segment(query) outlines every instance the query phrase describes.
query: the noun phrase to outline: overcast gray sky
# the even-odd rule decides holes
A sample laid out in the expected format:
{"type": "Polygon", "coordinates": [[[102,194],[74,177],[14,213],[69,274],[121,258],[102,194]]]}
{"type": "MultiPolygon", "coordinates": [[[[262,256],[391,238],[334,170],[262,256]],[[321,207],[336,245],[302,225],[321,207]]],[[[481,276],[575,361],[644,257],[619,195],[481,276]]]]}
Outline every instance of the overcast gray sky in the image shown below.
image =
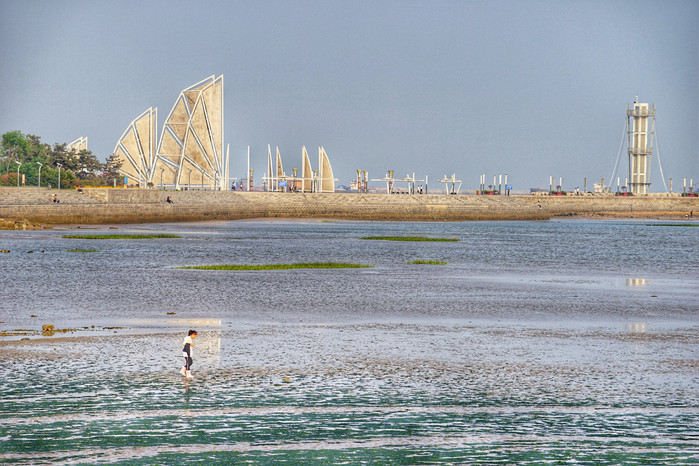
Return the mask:
{"type": "MultiPolygon", "coordinates": [[[[676,191],[685,176],[699,182],[699,33],[699,1],[508,1],[381,1],[156,1],[0,0],[0,57],[2,62],[0,131],[21,130],[51,144],[88,136],[90,150],[104,161],[131,120],[150,106],[159,107],[159,130],[180,91],[211,75],[225,75],[225,143],[230,145],[231,177],[244,176],[249,144],[257,183],[266,168],[267,145],[279,146],[287,173],[301,165],[301,145],[307,145],[315,169],[318,145],[325,146],[340,184],[349,184],[358,169],[368,170],[370,178],[380,178],[390,169],[400,176],[415,172],[420,179],[429,174],[431,187],[444,174],[456,173],[466,188],[477,189],[480,174],[507,174],[515,190],[548,186],[549,176],[563,177],[564,190],[610,177],[624,132],[626,106],[636,99],[656,104],[658,141],[664,173],[676,191]]],[[[654,156],[651,191],[663,191],[657,161],[654,156]]],[[[625,151],[620,169],[622,181],[627,169],[625,151]]]]}

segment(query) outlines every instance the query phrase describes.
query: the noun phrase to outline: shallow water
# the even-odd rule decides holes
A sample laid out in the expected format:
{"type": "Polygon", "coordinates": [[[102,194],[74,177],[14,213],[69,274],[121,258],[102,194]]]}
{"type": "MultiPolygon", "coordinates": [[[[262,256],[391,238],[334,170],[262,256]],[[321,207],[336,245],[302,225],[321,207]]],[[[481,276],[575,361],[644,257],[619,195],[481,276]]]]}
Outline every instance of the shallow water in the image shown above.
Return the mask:
{"type": "Polygon", "coordinates": [[[452,464],[457,463],[697,463],[699,459],[699,333],[697,228],[647,226],[652,222],[610,221],[419,223],[272,221],[123,226],[117,232],[169,232],[184,236],[173,240],[72,240],[60,238],[66,231],[0,232],[0,267],[5,298],[0,304],[0,330],[39,329],[44,323],[77,330],[67,339],[4,337],[0,357],[9,376],[0,379],[0,461],[10,463],[133,463],[166,464],[187,462],[452,464]],[[354,262],[376,266],[362,269],[231,272],[173,269],[180,265],[316,262],[354,262]],[[190,326],[198,330],[193,381],[179,376],[181,342],[190,326]],[[392,242],[359,240],[371,235],[421,235],[459,238],[459,242],[392,242]],[[447,265],[407,265],[408,260],[447,260],[447,265]],[[66,252],[70,249],[99,249],[90,253],[66,252]]]}

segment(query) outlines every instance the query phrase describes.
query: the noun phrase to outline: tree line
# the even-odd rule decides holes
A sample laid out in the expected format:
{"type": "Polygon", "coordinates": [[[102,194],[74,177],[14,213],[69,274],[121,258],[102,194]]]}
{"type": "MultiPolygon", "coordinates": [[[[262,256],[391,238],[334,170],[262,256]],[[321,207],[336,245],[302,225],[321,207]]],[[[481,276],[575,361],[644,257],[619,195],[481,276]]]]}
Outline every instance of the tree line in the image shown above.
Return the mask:
{"type": "Polygon", "coordinates": [[[60,172],[60,187],[66,189],[81,186],[123,186],[124,177],[119,172],[121,163],[114,154],[110,155],[104,164],[89,150],[67,150],[67,143],[54,143],[53,145],[42,143],[38,135],[25,134],[17,130],[4,133],[0,145],[0,186],[31,186],[58,187],[60,172]]]}

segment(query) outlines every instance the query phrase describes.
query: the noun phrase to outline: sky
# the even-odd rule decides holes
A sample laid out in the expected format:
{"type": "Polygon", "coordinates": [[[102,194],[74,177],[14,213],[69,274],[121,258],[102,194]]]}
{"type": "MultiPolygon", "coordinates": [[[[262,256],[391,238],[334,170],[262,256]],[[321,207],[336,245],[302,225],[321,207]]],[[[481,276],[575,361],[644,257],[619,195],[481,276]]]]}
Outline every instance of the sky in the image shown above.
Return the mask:
{"type": "MultiPolygon", "coordinates": [[[[319,145],[327,150],[338,185],[349,185],[359,169],[368,171],[369,178],[382,178],[388,170],[428,179],[432,188],[442,176],[454,173],[466,189],[478,189],[481,173],[490,185],[494,175],[507,174],[514,191],[549,187],[549,177],[563,180],[563,190],[610,179],[625,136],[626,107],[636,99],[656,105],[657,150],[651,166],[651,192],[664,191],[657,159],[667,182],[673,177],[673,192],[689,177],[699,184],[699,40],[699,1],[554,0],[471,0],[167,1],[0,0],[0,132],[19,130],[52,145],[88,136],[90,150],[101,160],[108,158],[128,124],[149,107],[158,107],[158,137],[164,121],[180,91],[212,75],[224,75],[224,143],[230,146],[230,177],[245,177],[248,145],[257,185],[266,169],[267,145],[279,147],[286,173],[301,166],[301,146],[306,145],[315,169],[319,145]]],[[[618,170],[622,185],[628,170],[625,145],[618,170]]]]}

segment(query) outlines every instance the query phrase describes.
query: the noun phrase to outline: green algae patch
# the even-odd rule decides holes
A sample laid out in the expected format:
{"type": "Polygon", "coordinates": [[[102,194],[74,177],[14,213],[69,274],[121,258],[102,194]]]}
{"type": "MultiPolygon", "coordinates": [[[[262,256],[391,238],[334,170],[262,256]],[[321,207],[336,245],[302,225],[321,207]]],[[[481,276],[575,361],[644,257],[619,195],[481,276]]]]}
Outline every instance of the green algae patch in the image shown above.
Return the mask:
{"type": "Polygon", "coordinates": [[[364,237],[358,238],[364,240],[372,240],[395,241],[403,241],[422,242],[426,241],[439,242],[456,242],[460,240],[457,238],[435,238],[420,236],[370,236],[368,237],[364,237]]]}
{"type": "Polygon", "coordinates": [[[178,269],[217,270],[278,270],[301,269],[330,269],[353,268],[370,268],[375,266],[349,263],[294,263],[290,264],[272,264],[250,265],[238,265],[234,264],[228,265],[213,265],[189,266],[175,267],[178,269]]]}
{"type": "Polygon", "coordinates": [[[78,235],[63,235],[62,238],[75,239],[148,239],[171,238],[181,238],[181,236],[172,234],[114,234],[116,235],[108,234],[82,234],[78,235]]]}
{"type": "Polygon", "coordinates": [[[448,263],[443,261],[423,260],[416,260],[414,261],[407,262],[410,264],[417,264],[436,265],[445,265],[448,263]]]}

